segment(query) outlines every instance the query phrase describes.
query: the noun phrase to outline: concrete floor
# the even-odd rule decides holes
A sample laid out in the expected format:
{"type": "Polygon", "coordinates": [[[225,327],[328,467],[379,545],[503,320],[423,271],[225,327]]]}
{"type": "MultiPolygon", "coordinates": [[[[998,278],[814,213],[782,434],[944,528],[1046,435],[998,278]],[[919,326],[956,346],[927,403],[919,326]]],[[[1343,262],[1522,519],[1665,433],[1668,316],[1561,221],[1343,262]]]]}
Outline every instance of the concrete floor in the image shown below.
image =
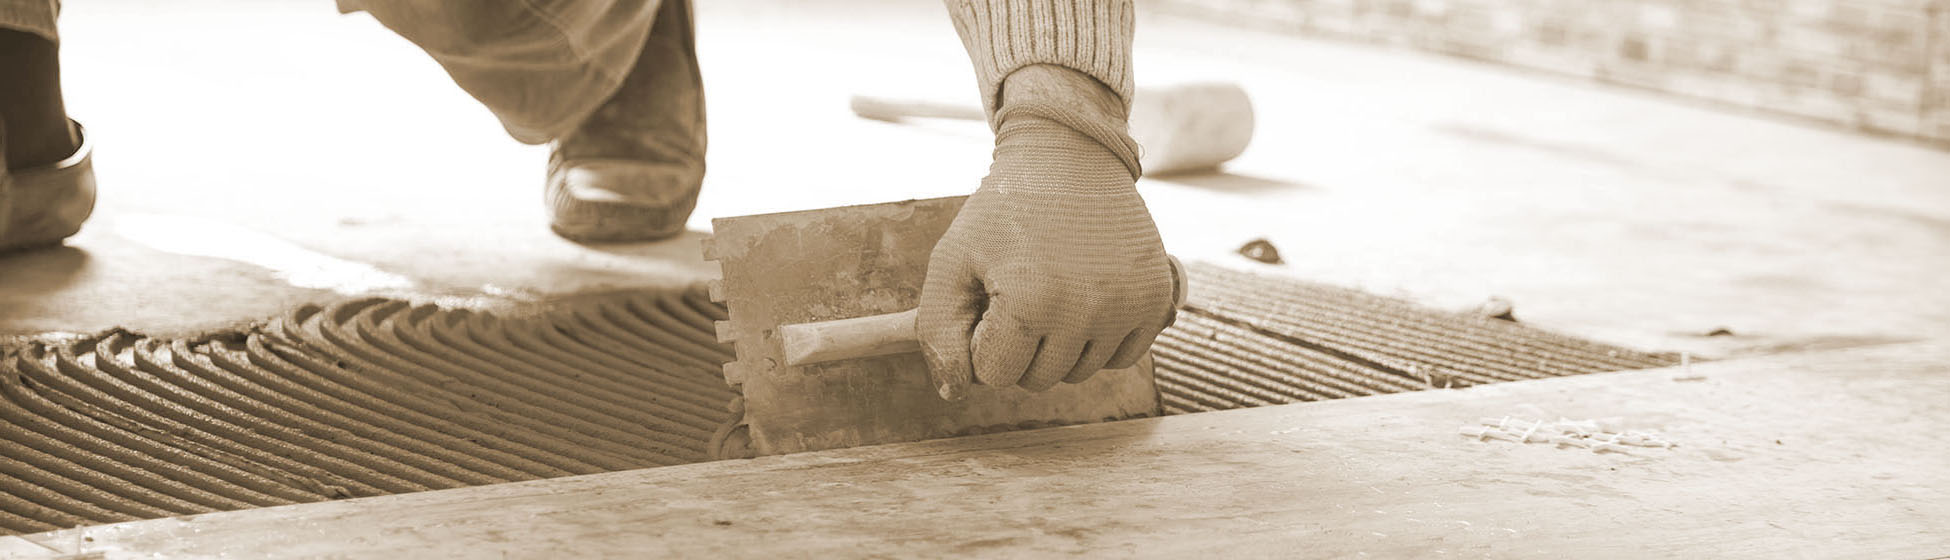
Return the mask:
{"type": "MultiPolygon", "coordinates": [[[[1950,336],[1950,153],[1660,96],[1392,49],[1237,30],[1147,15],[1139,23],[1139,82],[1220,79],[1240,81],[1257,101],[1260,123],[1254,146],[1222,174],[1142,182],[1172,252],[1462,308],[1496,295],[1512,299],[1520,319],[1549,328],[1642,348],[1717,355],[1950,336]],[[1256,236],[1272,239],[1291,264],[1265,268],[1229,254],[1256,236]],[[1722,326],[1735,337],[1699,336],[1722,326]]],[[[601,289],[682,283],[717,273],[697,256],[698,232],[664,243],[590,248],[561,241],[547,232],[539,203],[545,149],[516,144],[424,55],[365,16],[336,16],[329,2],[71,2],[63,19],[67,97],[96,143],[103,198],[95,219],[66,248],[0,257],[0,335],[126,327],[155,334],[184,333],[270,316],[296,303],[363,293],[411,294],[462,303],[533,299],[601,289]]],[[[944,11],[934,2],[709,2],[699,7],[700,41],[712,121],[711,174],[691,228],[707,232],[711,217],[967,193],[988,165],[988,132],[978,123],[893,124],[855,119],[846,108],[852,92],[972,100],[972,77],[944,11]]]]}

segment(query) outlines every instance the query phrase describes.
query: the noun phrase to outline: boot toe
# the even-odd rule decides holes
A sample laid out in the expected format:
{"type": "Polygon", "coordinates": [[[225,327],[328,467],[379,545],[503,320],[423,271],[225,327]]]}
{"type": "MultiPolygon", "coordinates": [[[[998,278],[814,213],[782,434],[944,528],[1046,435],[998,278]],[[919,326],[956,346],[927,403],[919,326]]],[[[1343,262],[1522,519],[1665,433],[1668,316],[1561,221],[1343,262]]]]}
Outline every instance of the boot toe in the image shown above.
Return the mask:
{"type": "Polygon", "coordinates": [[[620,160],[568,161],[549,175],[547,190],[552,229],[564,238],[584,243],[652,241],[672,237],[684,231],[686,221],[694,208],[702,180],[702,170],[691,166],[620,160]]]}
{"type": "MultiPolygon", "coordinates": [[[[0,228],[0,252],[54,245],[77,233],[92,213],[96,200],[96,181],[92,166],[92,146],[86,135],[82,132],[81,145],[73,155],[50,166],[7,172],[12,177],[0,177],[0,183],[12,183],[0,187],[0,228]]],[[[76,132],[81,132],[80,126],[75,124],[76,132]]]]}

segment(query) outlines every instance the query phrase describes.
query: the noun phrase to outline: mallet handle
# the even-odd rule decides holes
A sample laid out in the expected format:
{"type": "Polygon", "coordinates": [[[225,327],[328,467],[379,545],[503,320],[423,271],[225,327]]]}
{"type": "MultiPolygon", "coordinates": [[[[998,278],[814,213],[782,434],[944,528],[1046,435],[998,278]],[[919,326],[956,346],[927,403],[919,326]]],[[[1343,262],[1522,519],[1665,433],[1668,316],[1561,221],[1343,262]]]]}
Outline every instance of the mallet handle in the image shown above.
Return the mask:
{"type": "Polygon", "coordinates": [[[940,118],[981,121],[987,120],[987,116],[979,106],[916,100],[887,98],[861,95],[854,95],[850,101],[851,108],[859,117],[890,121],[906,118],[940,118]]]}
{"type": "MultiPolygon", "coordinates": [[[[920,346],[914,329],[917,310],[911,309],[901,312],[854,318],[782,326],[779,331],[787,365],[795,366],[920,351],[920,346]]],[[[1188,280],[1182,264],[1174,257],[1169,257],[1174,279],[1174,305],[1181,306],[1185,303],[1189,290],[1188,280]]]]}

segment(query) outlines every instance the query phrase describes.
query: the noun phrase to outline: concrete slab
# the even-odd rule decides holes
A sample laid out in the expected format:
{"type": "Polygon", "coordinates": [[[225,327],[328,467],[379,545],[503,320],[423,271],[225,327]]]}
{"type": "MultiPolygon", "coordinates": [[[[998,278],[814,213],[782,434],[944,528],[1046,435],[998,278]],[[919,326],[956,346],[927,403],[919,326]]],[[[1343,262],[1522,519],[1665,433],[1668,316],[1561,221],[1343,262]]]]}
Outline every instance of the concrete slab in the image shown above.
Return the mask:
{"type": "Polygon", "coordinates": [[[1912,344],[1732,360],[1692,367],[1700,381],[1675,381],[1681,370],[1644,370],[1057,428],[140,521],[1,538],[26,558],[90,552],[108,558],[309,557],[732,557],[1040,557],[1044,556],[1374,558],[1465,556],[1531,558],[1743,558],[1820,557],[1937,558],[1950,552],[1950,472],[1944,469],[1950,422],[1940,395],[1950,388],[1950,346],[1912,344]],[[1607,433],[1644,433],[1674,445],[1598,451],[1571,445],[1459,436],[1507,414],[1535,420],[1587,419],[1607,433]]]}

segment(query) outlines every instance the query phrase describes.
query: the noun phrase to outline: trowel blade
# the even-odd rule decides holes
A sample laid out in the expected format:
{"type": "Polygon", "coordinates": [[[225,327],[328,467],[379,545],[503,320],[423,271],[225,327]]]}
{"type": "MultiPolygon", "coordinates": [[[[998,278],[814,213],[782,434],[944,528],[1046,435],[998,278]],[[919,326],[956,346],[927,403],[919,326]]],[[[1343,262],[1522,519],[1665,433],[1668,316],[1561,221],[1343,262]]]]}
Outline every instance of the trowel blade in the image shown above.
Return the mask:
{"type": "Polygon", "coordinates": [[[1033,393],[1020,388],[976,385],[964,400],[950,403],[938,397],[921,355],[912,353],[800,366],[787,366],[778,334],[779,326],[898,312],[916,307],[931,251],[952,222],[965,196],[715,219],[713,237],[705,241],[705,257],[720,262],[723,276],[711,286],[712,298],[728,306],[729,320],[717,325],[720,339],[734,344],[737,359],[725,365],[725,380],[742,391],[743,422],[719,436],[721,457],[766,455],[928,439],[1041,426],[1106,421],[1158,414],[1159,402],[1149,357],[1132,368],[1101,372],[1085,382],[1033,393]]]}

